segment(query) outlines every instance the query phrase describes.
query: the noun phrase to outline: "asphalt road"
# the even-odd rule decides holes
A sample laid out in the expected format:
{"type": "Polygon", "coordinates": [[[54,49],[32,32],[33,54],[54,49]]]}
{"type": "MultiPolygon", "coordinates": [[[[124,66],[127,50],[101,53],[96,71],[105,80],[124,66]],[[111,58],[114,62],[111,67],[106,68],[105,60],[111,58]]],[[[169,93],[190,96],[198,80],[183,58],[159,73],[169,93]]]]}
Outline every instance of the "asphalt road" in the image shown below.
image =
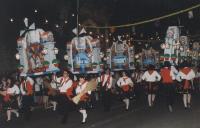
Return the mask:
{"type": "Polygon", "coordinates": [[[63,125],[60,122],[61,117],[57,113],[50,110],[44,111],[46,110],[40,109],[34,110],[32,117],[30,121],[24,121],[21,117],[16,119],[13,115],[13,119],[10,123],[5,122],[5,115],[0,117],[0,128],[200,128],[200,94],[193,94],[192,107],[190,110],[185,110],[180,95],[177,95],[174,107],[173,112],[169,112],[167,107],[162,96],[157,97],[155,105],[153,108],[149,108],[146,101],[145,96],[142,96],[136,100],[132,100],[131,103],[130,110],[125,112],[125,105],[119,101],[114,101],[111,112],[104,112],[101,105],[96,106],[96,108],[88,110],[88,118],[86,124],[81,124],[81,114],[76,111],[71,112],[67,123],[63,125]]]}

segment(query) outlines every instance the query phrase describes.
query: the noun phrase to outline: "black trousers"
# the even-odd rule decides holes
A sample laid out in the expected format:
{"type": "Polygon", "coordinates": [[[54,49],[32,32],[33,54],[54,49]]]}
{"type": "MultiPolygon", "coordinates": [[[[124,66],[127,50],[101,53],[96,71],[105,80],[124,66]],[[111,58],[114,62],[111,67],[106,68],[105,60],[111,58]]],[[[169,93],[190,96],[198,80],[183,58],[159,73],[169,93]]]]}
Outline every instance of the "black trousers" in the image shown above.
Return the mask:
{"type": "Polygon", "coordinates": [[[67,94],[60,94],[56,96],[56,100],[58,104],[58,108],[57,106],[58,110],[57,108],[59,114],[63,116],[62,117],[61,123],[65,123],[67,121],[69,112],[72,110],[73,106],[72,100],[71,102],[66,95],[67,94]]]}
{"type": "Polygon", "coordinates": [[[174,83],[165,83],[163,84],[164,86],[165,97],[167,105],[173,105],[175,96],[175,88],[173,84],[174,83]]]}
{"type": "Polygon", "coordinates": [[[25,95],[23,96],[22,97],[22,109],[23,115],[25,120],[29,120],[31,116],[32,112],[31,114],[31,107],[33,104],[33,96],[29,95],[25,95]]]}
{"type": "Polygon", "coordinates": [[[111,105],[111,98],[112,94],[111,96],[111,90],[109,89],[110,90],[105,91],[107,90],[102,90],[102,99],[105,112],[106,111],[110,111],[111,105]]]}

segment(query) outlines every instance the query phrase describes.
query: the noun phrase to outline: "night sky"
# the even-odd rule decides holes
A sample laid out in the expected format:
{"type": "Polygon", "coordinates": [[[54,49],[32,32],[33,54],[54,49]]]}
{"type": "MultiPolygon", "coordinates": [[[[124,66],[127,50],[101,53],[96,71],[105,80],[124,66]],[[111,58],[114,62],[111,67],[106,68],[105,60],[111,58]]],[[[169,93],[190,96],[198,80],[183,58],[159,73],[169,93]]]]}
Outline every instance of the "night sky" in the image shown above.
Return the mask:
{"type": "MultiPolygon", "coordinates": [[[[53,31],[58,47],[64,46],[65,42],[69,40],[74,36],[71,31],[76,25],[76,17],[71,15],[76,13],[76,0],[1,0],[0,7],[0,14],[1,18],[0,23],[0,43],[12,49],[16,50],[16,40],[19,35],[19,30],[24,28],[24,24],[23,21],[24,17],[28,17],[31,22],[36,22],[36,26],[49,30],[53,31]],[[60,24],[61,28],[56,28],[54,24],[60,24]],[[10,18],[14,19],[13,23],[9,22],[10,18]],[[48,24],[45,24],[45,19],[48,19],[48,24]],[[36,14],[34,11],[36,8],[38,11],[36,14]],[[64,21],[67,21],[67,24],[64,24],[64,21]]],[[[91,19],[101,26],[108,25],[117,25],[121,24],[132,23],[143,20],[164,15],[179,10],[187,8],[200,3],[199,0],[135,0],[80,0],[80,22],[84,22],[84,20],[91,19]],[[97,13],[96,17],[88,16],[91,13],[97,13]],[[87,11],[82,11],[85,7],[87,11]],[[104,23],[106,18],[107,24],[104,23]]],[[[193,10],[194,15],[194,19],[188,19],[188,15],[186,13],[166,19],[160,21],[149,23],[144,25],[136,26],[136,32],[139,36],[142,32],[145,37],[149,37],[157,32],[159,33],[161,37],[164,37],[166,30],[169,25],[178,25],[178,18],[180,19],[180,23],[184,26],[183,33],[189,32],[189,34],[198,34],[200,29],[200,8],[193,10]]],[[[131,32],[131,28],[120,28],[122,29],[117,29],[117,33],[126,32],[131,32]]]]}

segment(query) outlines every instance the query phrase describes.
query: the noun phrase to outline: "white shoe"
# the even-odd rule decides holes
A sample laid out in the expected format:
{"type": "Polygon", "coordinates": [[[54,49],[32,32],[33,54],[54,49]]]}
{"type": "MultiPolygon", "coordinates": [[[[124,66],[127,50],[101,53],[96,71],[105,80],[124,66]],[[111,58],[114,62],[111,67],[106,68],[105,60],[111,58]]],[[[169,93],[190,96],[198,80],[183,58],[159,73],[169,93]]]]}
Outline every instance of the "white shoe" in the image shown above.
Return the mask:
{"type": "Polygon", "coordinates": [[[170,112],[173,112],[173,109],[171,105],[168,106],[170,112]]]}
{"type": "Polygon", "coordinates": [[[19,118],[19,113],[16,113],[16,117],[19,118]]]}

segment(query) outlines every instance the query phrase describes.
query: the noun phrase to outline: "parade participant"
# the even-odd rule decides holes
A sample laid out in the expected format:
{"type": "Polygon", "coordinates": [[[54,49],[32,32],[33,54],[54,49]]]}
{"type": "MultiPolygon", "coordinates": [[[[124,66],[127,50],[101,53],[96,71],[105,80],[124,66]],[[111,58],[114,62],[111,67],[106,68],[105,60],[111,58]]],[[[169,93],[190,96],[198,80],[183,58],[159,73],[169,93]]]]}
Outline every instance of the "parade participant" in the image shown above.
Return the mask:
{"type": "Polygon", "coordinates": [[[135,87],[134,86],[134,90],[136,97],[136,99],[139,99],[139,97],[142,91],[142,78],[143,72],[138,68],[135,70],[136,71],[132,73],[131,78],[134,83],[135,87]]]}
{"type": "Polygon", "coordinates": [[[110,111],[111,103],[111,93],[112,81],[112,77],[110,69],[107,69],[104,74],[101,75],[101,86],[102,98],[104,107],[104,111],[110,111]]]}
{"type": "MultiPolygon", "coordinates": [[[[2,79],[1,77],[0,90],[1,91],[5,91],[6,87],[6,78],[4,76],[2,79]]],[[[3,97],[4,96],[0,95],[0,110],[2,110],[3,106],[3,97]]]]}
{"type": "Polygon", "coordinates": [[[58,106],[58,110],[63,117],[62,118],[61,122],[62,124],[66,123],[68,116],[69,110],[70,110],[72,105],[71,98],[73,94],[72,91],[72,86],[73,82],[70,78],[69,76],[69,72],[66,70],[63,71],[63,76],[59,78],[58,78],[54,76],[54,82],[59,83],[60,85],[60,87],[58,87],[59,93],[56,99],[57,99],[58,106]]]}
{"type": "Polygon", "coordinates": [[[6,114],[7,112],[7,121],[8,123],[11,119],[11,114],[14,113],[16,114],[16,117],[19,117],[18,107],[19,107],[18,105],[17,98],[20,92],[19,87],[15,84],[13,82],[10,77],[9,79],[8,77],[7,81],[7,85],[6,94],[4,97],[4,101],[6,105],[7,109],[6,114]]]}
{"type": "Polygon", "coordinates": [[[1,80],[0,86],[0,90],[3,91],[5,89],[6,85],[6,78],[4,76],[1,80]]]}
{"type": "Polygon", "coordinates": [[[36,77],[38,78],[35,78],[34,92],[34,102],[38,104],[39,105],[41,105],[42,101],[42,89],[41,91],[43,84],[42,86],[43,82],[43,79],[40,77],[36,77]]]}
{"type": "Polygon", "coordinates": [[[117,84],[122,90],[123,95],[122,93],[123,102],[124,102],[126,106],[126,110],[130,109],[129,108],[130,100],[129,101],[130,95],[131,87],[132,89],[134,85],[133,84],[133,80],[132,82],[131,78],[128,77],[126,72],[124,70],[122,73],[122,78],[121,76],[117,82],[117,84]]]}
{"type": "Polygon", "coordinates": [[[49,107],[49,98],[48,91],[49,89],[47,85],[49,85],[50,81],[50,80],[49,76],[44,76],[43,79],[42,93],[42,97],[43,101],[44,109],[48,109],[49,107]]]}
{"type": "Polygon", "coordinates": [[[142,81],[143,79],[146,83],[148,96],[148,101],[149,107],[152,107],[154,103],[156,94],[157,86],[156,82],[159,81],[160,81],[161,77],[157,71],[155,69],[154,65],[149,65],[147,71],[145,71],[142,77],[142,81]]]}
{"type": "Polygon", "coordinates": [[[48,92],[50,103],[51,104],[53,105],[53,111],[57,111],[56,110],[57,105],[56,96],[59,90],[57,89],[61,86],[60,85],[57,81],[56,83],[57,79],[56,73],[53,73],[51,77],[51,80],[49,90],[48,92]]]}
{"type": "MultiPolygon", "coordinates": [[[[82,115],[82,124],[86,123],[87,115],[86,106],[87,108],[87,101],[89,100],[89,96],[91,93],[91,91],[89,91],[85,93],[81,96],[79,103],[78,101],[78,107],[79,111],[82,115]]],[[[84,92],[84,90],[86,87],[88,83],[87,79],[86,81],[86,77],[85,75],[81,75],[80,74],[78,83],[75,89],[76,96],[84,92]]]]}
{"type": "Polygon", "coordinates": [[[24,77],[23,75],[20,86],[20,90],[22,95],[22,108],[24,119],[29,120],[31,116],[31,107],[33,103],[33,88],[34,82],[32,78],[26,76],[24,77]]]}
{"type": "Polygon", "coordinates": [[[191,106],[191,93],[192,85],[192,81],[195,77],[195,74],[193,70],[189,65],[188,62],[183,62],[181,65],[179,72],[176,78],[179,82],[182,82],[183,92],[183,101],[185,109],[190,108],[191,106]]]}
{"type": "Polygon", "coordinates": [[[170,112],[174,111],[173,110],[172,107],[174,99],[175,91],[174,82],[175,78],[175,74],[174,73],[172,68],[171,70],[171,65],[169,61],[165,61],[164,64],[163,68],[160,71],[160,72],[162,79],[162,83],[164,86],[165,93],[166,99],[167,104],[170,112]]]}

